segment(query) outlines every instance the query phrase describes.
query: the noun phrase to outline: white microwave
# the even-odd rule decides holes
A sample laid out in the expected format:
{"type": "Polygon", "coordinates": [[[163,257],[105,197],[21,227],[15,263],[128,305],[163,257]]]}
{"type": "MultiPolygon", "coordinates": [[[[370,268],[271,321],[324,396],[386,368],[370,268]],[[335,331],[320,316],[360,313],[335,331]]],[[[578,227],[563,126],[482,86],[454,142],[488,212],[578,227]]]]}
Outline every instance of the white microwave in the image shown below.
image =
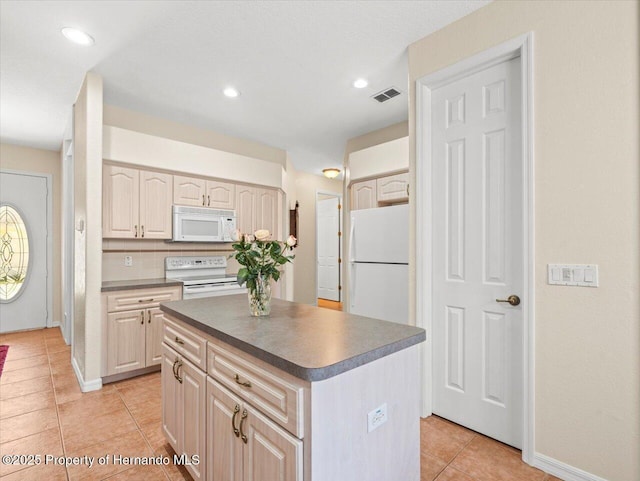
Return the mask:
{"type": "Polygon", "coordinates": [[[223,210],[201,207],[192,207],[173,205],[173,235],[172,240],[175,242],[232,242],[231,236],[236,228],[236,218],[235,211],[227,210],[223,210]]]}

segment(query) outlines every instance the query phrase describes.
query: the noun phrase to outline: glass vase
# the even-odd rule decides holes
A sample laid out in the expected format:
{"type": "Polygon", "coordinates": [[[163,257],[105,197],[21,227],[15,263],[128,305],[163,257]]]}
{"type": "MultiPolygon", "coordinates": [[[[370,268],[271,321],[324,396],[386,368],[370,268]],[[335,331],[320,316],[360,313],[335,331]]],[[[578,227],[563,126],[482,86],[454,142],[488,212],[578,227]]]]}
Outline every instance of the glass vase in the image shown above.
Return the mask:
{"type": "Polygon", "coordinates": [[[249,304],[249,308],[251,316],[269,316],[271,308],[271,289],[270,280],[263,276],[259,276],[256,278],[255,289],[249,289],[248,296],[249,304]]]}

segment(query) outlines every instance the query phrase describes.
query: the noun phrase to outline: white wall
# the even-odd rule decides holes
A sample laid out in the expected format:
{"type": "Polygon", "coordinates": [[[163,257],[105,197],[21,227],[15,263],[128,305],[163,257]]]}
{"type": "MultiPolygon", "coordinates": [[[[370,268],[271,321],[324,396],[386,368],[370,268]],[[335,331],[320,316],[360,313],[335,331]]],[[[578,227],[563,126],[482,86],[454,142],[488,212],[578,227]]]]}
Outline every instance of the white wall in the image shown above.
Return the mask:
{"type": "Polygon", "coordinates": [[[102,266],[102,118],[103,85],[101,77],[89,71],[85,78],[74,107],[74,223],[76,227],[74,244],[75,260],[74,281],[75,285],[74,302],[74,328],[72,355],[82,389],[87,390],[99,389],[101,385],[101,362],[102,342],[101,301],[100,294],[102,278],[101,272],[102,266]]]}
{"type": "MultiPolygon", "coordinates": [[[[640,284],[639,57],[639,2],[613,1],[494,2],[408,47],[411,92],[410,127],[412,176],[415,172],[415,80],[531,30],[534,34],[535,259],[535,317],[536,341],[535,448],[539,453],[598,476],[615,481],[637,481],[640,477],[640,284]],[[596,289],[549,286],[546,282],[547,263],[592,263],[600,265],[600,286],[596,289]]],[[[415,242],[411,259],[415,259],[415,242]]]]}
{"type": "Polygon", "coordinates": [[[197,175],[201,175],[280,188],[282,179],[282,166],[276,163],[244,156],[219,150],[111,126],[104,125],[103,159],[124,162],[145,167],[172,170],[197,175]]]}
{"type": "Polygon", "coordinates": [[[355,181],[359,179],[370,178],[397,171],[408,170],[409,166],[409,145],[408,136],[407,136],[360,150],[353,152],[349,155],[348,164],[350,175],[350,180],[355,181]]]}

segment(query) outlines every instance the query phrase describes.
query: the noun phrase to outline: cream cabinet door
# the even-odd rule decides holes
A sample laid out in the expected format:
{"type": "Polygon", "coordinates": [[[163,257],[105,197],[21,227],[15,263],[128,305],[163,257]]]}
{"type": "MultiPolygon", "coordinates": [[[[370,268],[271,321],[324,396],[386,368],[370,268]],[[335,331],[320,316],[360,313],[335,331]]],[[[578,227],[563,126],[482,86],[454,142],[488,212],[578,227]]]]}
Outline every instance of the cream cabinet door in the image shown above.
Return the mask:
{"type": "Polygon", "coordinates": [[[206,403],[207,433],[207,481],[242,481],[242,467],[243,443],[240,438],[239,426],[242,415],[242,400],[216,382],[211,377],[207,377],[207,398],[206,403]]]}
{"type": "Polygon", "coordinates": [[[107,314],[107,350],[107,374],[111,375],[145,367],[145,320],[146,310],[134,310],[107,314]]]}
{"type": "Polygon", "coordinates": [[[187,458],[186,468],[195,480],[204,479],[206,471],[205,447],[206,431],[205,411],[206,399],[206,374],[182,357],[176,371],[181,381],[182,397],[183,404],[181,412],[182,418],[180,423],[182,430],[181,434],[183,440],[180,454],[185,454],[187,458]]]}
{"type": "Polygon", "coordinates": [[[146,171],[140,171],[140,238],[159,239],[172,239],[172,211],[173,189],[173,176],[169,174],[146,171]]]}
{"type": "Polygon", "coordinates": [[[408,201],[409,196],[408,187],[408,173],[402,173],[376,179],[377,201],[379,202],[388,203],[408,201]]]}
{"type": "Polygon", "coordinates": [[[145,309],[146,320],[145,324],[146,346],[145,352],[146,356],[146,366],[148,367],[154,365],[160,364],[162,360],[163,321],[163,312],[158,308],[145,309]]]}
{"type": "Polygon", "coordinates": [[[236,193],[236,187],[234,184],[216,181],[206,180],[206,203],[208,207],[232,210],[235,209],[236,193]]]}
{"type": "Polygon", "coordinates": [[[236,206],[237,228],[244,234],[252,234],[256,229],[256,213],[255,209],[256,189],[252,187],[238,185],[236,188],[236,206]]]}
{"type": "Polygon", "coordinates": [[[173,177],[173,204],[192,206],[205,206],[206,202],[206,180],[200,178],[175,175],[173,177]]]}
{"type": "Polygon", "coordinates": [[[303,481],[303,445],[302,441],[294,437],[253,408],[247,407],[247,415],[242,432],[248,438],[244,447],[243,463],[244,479],[254,481],[266,480],[303,481]]]}
{"type": "Polygon", "coordinates": [[[180,446],[182,441],[180,435],[182,428],[182,409],[183,403],[182,396],[183,392],[180,384],[175,375],[175,369],[180,358],[177,353],[163,344],[162,349],[161,385],[162,391],[162,431],[176,453],[181,453],[180,446]]]}
{"type": "Polygon", "coordinates": [[[270,231],[274,239],[278,239],[278,229],[277,208],[278,200],[277,191],[268,189],[257,188],[256,191],[256,218],[255,229],[266,229],[270,231]]]}
{"type": "Polygon", "coordinates": [[[351,189],[351,210],[373,208],[377,206],[376,179],[360,182],[352,184],[351,189]]]}
{"type": "Polygon", "coordinates": [[[139,170],[111,165],[103,165],[103,238],[133,238],[138,236],[139,218],[139,170]]]}

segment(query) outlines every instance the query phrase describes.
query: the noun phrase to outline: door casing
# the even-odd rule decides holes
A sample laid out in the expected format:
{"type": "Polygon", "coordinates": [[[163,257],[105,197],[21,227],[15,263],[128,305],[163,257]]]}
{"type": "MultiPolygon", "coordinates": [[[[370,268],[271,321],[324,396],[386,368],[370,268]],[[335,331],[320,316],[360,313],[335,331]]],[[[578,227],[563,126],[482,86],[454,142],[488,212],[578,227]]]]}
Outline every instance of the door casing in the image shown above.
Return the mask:
{"type": "MultiPolygon", "coordinates": [[[[336,197],[340,206],[343,206],[342,195],[335,192],[321,190],[317,190],[315,198],[316,206],[315,204],[316,226],[315,252],[316,272],[316,305],[317,303],[318,295],[319,275],[317,266],[318,256],[317,257],[318,249],[318,237],[317,233],[318,227],[318,208],[317,203],[321,196],[325,196],[336,197]]],[[[343,294],[341,288],[343,281],[342,262],[339,261],[338,267],[339,275],[339,302],[344,302],[343,294]]],[[[343,209],[339,208],[339,231],[343,232],[343,209]]],[[[341,259],[343,250],[343,236],[340,236],[339,241],[339,250],[338,254],[340,260],[341,259]]]]}
{"type": "Polygon", "coordinates": [[[524,230],[523,283],[525,296],[523,311],[523,421],[522,460],[529,464],[533,463],[534,447],[535,383],[534,368],[535,317],[534,266],[534,179],[533,114],[533,32],[529,32],[416,80],[416,293],[416,323],[427,331],[427,341],[423,344],[422,361],[423,368],[422,389],[423,396],[422,417],[432,415],[432,369],[425,366],[432,366],[432,321],[431,310],[433,291],[431,275],[431,264],[433,249],[431,236],[433,216],[430,185],[432,181],[431,126],[431,94],[432,90],[492,66],[516,57],[521,57],[522,167],[523,176],[522,185],[523,204],[522,215],[524,230]]]}
{"type": "Polygon", "coordinates": [[[61,323],[53,321],[53,294],[52,290],[53,264],[53,233],[52,229],[53,207],[52,174],[6,169],[0,169],[2,173],[44,178],[46,182],[47,190],[47,204],[46,223],[47,237],[46,241],[47,257],[46,267],[47,271],[46,291],[47,295],[46,310],[47,308],[46,325],[47,328],[58,326],[61,323]]]}

